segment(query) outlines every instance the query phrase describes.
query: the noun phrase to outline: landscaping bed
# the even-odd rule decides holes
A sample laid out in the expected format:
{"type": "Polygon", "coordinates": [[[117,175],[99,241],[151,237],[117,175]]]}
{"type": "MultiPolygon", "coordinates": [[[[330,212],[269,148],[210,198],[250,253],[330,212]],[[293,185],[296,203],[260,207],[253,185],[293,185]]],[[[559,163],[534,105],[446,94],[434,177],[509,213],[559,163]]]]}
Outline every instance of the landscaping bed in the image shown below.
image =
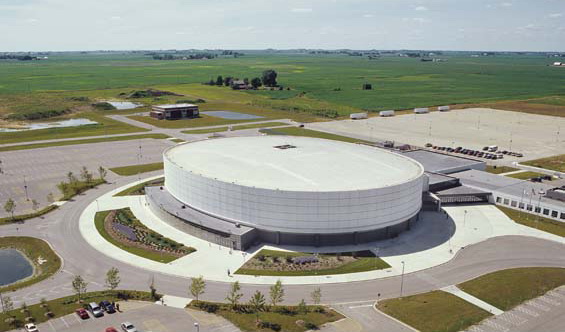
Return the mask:
{"type": "Polygon", "coordinates": [[[317,254],[268,250],[264,249],[259,252],[239,269],[234,274],[250,275],[291,276],[328,275],[351,273],[368,271],[388,268],[391,266],[369,251],[328,254],[317,254]]]}
{"type": "Polygon", "coordinates": [[[555,288],[565,285],[565,268],[556,268],[532,267],[530,268],[521,268],[509,269],[490,273],[458,285],[459,288],[468,293],[502,310],[507,311],[528,300],[538,297],[555,288]]]}
{"type": "Polygon", "coordinates": [[[4,224],[20,222],[30,219],[34,218],[39,217],[49,212],[58,208],[58,206],[54,205],[49,205],[44,208],[35,212],[27,214],[19,215],[17,215],[13,217],[8,217],[0,218],[0,225],[4,224]]]}
{"type": "Polygon", "coordinates": [[[200,301],[192,301],[187,308],[205,311],[216,314],[226,319],[243,331],[270,331],[301,332],[318,329],[324,324],[342,319],[344,316],[329,308],[322,306],[307,306],[303,309],[298,306],[270,306],[266,308],[267,310],[259,312],[259,322],[257,322],[257,315],[251,307],[245,304],[241,304],[234,310],[231,305],[222,303],[216,303],[200,301]]]}
{"type": "Polygon", "coordinates": [[[9,248],[18,250],[24,254],[34,266],[34,272],[33,276],[24,280],[0,288],[0,292],[4,292],[16,290],[44,280],[55,274],[61,268],[61,260],[58,256],[45,241],[37,238],[27,237],[0,237],[0,248],[5,249],[9,248]]]}
{"type": "Polygon", "coordinates": [[[97,187],[99,185],[107,182],[103,179],[99,178],[98,179],[94,179],[90,181],[75,181],[70,184],[64,183],[66,182],[62,182],[57,186],[63,193],[62,201],[67,201],[71,200],[74,196],[79,195],[84,192],[90,189],[97,187]]]}
{"type": "Polygon", "coordinates": [[[164,185],[164,178],[159,178],[157,179],[151,180],[131,187],[124,190],[114,195],[115,196],[141,195],[145,195],[145,187],[150,186],[160,186],[164,185]]]}
{"type": "Polygon", "coordinates": [[[117,210],[100,212],[96,214],[95,221],[96,227],[100,234],[108,241],[124,250],[136,255],[159,262],[168,263],[195,251],[195,249],[169,239],[143,225],[133,214],[129,208],[117,210]]]}
{"type": "MultiPolygon", "coordinates": [[[[15,328],[21,328],[25,322],[26,317],[31,317],[35,323],[41,323],[53,318],[64,316],[73,313],[77,308],[86,307],[86,303],[94,302],[98,303],[103,300],[107,300],[112,302],[132,300],[141,301],[148,301],[152,302],[156,300],[149,292],[122,290],[117,290],[113,291],[107,291],[86,293],[81,296],[81,303],[79,304],[75,295],[48,301],[41,301],[44,303],[39,303],[34,305],[28,306],[26,310],[22,310],[21,308],[15,309],[3,314],[0,323],[0,332],[11,330],[15,328]],[[10,317],[16,320],[9,322],[4,321],[10,317]]],[[[156,297],[161,297],[158,293],[156,297]]]]}
{"type": "Polygon", "coordinates": [[[378,303],[377,308],[385,313],[422,332],[435,332],[439,331],[452,332],[460,331],[478,323],[491,315],[490,313],[452,294],[441,291],[434,291],[430,292],[406,297],[383,300],[378,303]]]}

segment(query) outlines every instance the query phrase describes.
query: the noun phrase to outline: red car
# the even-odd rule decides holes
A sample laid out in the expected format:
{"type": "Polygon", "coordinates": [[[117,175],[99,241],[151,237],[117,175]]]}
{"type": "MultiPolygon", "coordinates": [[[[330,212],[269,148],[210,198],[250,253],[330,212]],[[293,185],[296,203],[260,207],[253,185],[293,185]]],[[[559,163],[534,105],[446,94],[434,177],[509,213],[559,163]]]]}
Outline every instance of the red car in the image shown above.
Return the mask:
{"type": "Polygon", "coordinates": [[[83,308],[78,308],[80,309],[76,309],[76,314],[82,319],[88,319],[89,317],[89,315],[87,311],[83,308]]]}
{"type": "Polygon", "coordinates": [[[109,327],[105,329],[105,332],[118,332],[116,328],[112,327],[109,327]]]}

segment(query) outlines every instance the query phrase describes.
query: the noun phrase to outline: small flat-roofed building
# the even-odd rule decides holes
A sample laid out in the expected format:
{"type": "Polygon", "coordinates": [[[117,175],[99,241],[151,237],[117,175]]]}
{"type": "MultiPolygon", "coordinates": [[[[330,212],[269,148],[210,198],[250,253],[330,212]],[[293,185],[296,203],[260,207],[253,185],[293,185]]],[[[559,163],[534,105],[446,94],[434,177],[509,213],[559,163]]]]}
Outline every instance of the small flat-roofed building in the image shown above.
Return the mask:
{"type": "Polygon", "coordinates": [[[157,119],[161,119],[172,120],[186,118],[194,118],[199,116],[199,109],[197,105],[185,103],[180,104],[176,104],[158,105],[153,106],[151,111],[150,116],[157,119]]]}

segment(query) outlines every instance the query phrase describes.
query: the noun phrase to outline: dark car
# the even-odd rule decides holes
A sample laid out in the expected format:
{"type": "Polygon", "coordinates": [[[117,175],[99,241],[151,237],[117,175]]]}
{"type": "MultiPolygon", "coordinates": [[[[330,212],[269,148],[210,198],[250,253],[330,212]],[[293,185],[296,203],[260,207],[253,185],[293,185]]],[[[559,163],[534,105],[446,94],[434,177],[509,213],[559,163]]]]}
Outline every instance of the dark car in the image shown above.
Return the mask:
{"type": "Polygon", "coordinates": [[[115,306],[110,302],[106,300],[104,300],[99,303],[99,306],[104,309],[107,313],[115,313],[116,311],[115,306]]]}
{"type": "Polygon", "coordinates": [[[86,309],[82,308],[76,309],[76,314],[82,319],[88,319],[89,317],[89,315],[86,309]]]}

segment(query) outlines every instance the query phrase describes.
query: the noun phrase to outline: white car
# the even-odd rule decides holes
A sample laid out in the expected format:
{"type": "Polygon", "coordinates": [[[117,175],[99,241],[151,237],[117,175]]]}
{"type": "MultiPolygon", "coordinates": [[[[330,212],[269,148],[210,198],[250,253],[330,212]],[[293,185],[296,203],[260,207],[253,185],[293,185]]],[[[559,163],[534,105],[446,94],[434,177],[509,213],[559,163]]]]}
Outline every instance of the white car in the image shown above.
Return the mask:
{"type": "Polygon", "coordinates": [[[39,331],[36,325],[32,323],[27,323],[29,324],[25,324],[25,331],[28,332],[37,332],[39,331]]]}
{"type": "Polygon", "coordinates": [[[121,329],[125,332],[138,332],[137,328],[131,323],[129,322],[125,322],[121,323],[121,329]]]}

